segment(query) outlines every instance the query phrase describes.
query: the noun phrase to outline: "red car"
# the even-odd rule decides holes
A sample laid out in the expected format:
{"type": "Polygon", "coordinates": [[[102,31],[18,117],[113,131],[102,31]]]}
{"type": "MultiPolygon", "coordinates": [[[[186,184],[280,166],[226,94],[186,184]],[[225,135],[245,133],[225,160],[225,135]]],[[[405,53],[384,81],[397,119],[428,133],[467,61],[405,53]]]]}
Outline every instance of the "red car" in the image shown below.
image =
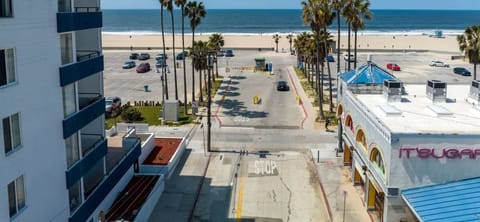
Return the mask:
{"type": "Polygon", "coordinates": [[[389,69],[395,71],[399,71],[401,70],[399,65],[394,63],[388,63],[387,65],[387,69],[389,69]]]}
{"type": "Polygon", "coordinates": [[[137,66],[136,71],[138,73],[143,73],[147,72],[151,70],[150,65],[149,63],[141,63],[141,64],[137,66]]]}

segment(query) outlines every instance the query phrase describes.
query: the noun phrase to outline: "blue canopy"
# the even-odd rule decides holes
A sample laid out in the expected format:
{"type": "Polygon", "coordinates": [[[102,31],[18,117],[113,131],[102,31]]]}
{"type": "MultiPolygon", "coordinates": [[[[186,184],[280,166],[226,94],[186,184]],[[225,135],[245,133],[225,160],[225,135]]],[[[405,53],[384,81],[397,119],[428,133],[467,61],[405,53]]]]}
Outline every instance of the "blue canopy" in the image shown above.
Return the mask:
{"type": "Polygon", "coordinates": [[[397,78],[373,63],[369,63],[348,72],[339,75],[341,79],[348,84],[383,84],[384,80],[398,80],[397,78]]]}
{"type": "Polygon", "coordinates": [[[480,221],[480,177],[468,179],[441,184],[403,190],[402,195],[404,199],[417,216],[420,221],[429,222],[448,222],[471,221],[480,221]]]}

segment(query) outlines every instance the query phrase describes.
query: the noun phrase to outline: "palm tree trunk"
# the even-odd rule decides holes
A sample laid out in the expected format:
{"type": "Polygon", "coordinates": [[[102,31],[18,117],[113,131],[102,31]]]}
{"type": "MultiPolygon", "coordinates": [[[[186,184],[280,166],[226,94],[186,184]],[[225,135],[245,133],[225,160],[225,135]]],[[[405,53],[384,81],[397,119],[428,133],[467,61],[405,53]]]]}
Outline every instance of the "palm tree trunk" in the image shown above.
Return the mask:
{"type": "Polygon", "coordinates": [[[194,42],[195,30],[196,29],[192,28],[192,42],[191,46],[192,50],[192,60],[191,64],[192,72],[192,102],[195,101],[195,86],[194,65],[194,61],[193,57],[195,56],[194,46],[194,42]]]}
{"type": "MultiPolygon", "coordinates": [[[[177,74],[177,70],[176,72],[177,67],[176,63],[175,46],[175,36],[174,25],[174,21],[173,8],[170,12],[171,17],[172,31],[172,39],[173,43],[172,44],[173,56],[173,60],[174,68],[173,66],[174,73],[174,77],[175,95],[175,100],[178,100],[178,89],[177,74]]],[[[170,0],[171,4],[173,4],[172,0],[170,0]]]]}
{"type": "MultiPolygon", "coordinates": [[[[332,87],[331,72],[330,65],[328,59],[326,61],[327,65],[327,69],[329,81],[328,87],[329,85],[329,103],[330,101],[329,107],[329,111],[332,112],[333,112],[333,102],[332,87]]],[[[325,55],[328,56],[328,39],[325,39],[324,43],[325,51],[325,55]]],[[[325,26],[324,28],[324,32],[327,33],[327,30],[325,26]]]]}
{"type": "MultiPolygon", "coordinates": [[[[166,54],[165,45],[164,26],[163,11],[164,11],[163,6],[162,4],[161,9],[161,26],[162,38],[163,54],[167,55],[166,54]]],[[[167,101],[169,99],[168,92],[168,79],[166,73],[166,68],[164,67],[162,67],[162,74],[165,87],[165,97],[167,101]]]]}
{"type": "MultiPolygon", "coordinates": [[[[219,77],[218,68],[218,59],[217,55],[215,55],[215,59],[216,71],[216,77],[218,78],[219,77]]],[[[216,81],[214,77],[214,83],[216,81]]]]}
{"type": "Polygon", "coordinates": [[[356,69],[357,65],[357,34],[358,30],[354,30],[354,45],[355,43],[354,48],[354,69],[356,69]]]}
{"type": "Polygon", "coordinates": [[[317,90],[319,98],[319,105],[320,117],[323,121],[324,117],[323,108],[323,89],[322,85],[318,85],[320,84],[319,77],[320,73],[318,67],[319,69],[320,61],[321,48],[320,45],[320,30],[318,29],[316,33],[317,33],[316,38],[317,45],[317,49],[316,54],[317,52],[316,65],[317,69],[316,72],[317,78],[316,80],[317,90]]]}
{"type": "Polygon", "coordinates": [[[351,46],[351,26],[352,25],[348,24],[348,61],[347,59],[348,66],[347,64],[348,69],[346,70],[350,71],[351,68],[350,63],[351,46]]]}
{"type": "MultiPolygon", "coordinates": [[[[182,65],[183,70],[184,94],[184,113],[187,114],[187,90],[186,71],[186,66],[185,68],[186,63],[185,62],[186,58],[184,55],[183,60],[183,67],[182,65]]],[[[181,6],[182,26],[182,54],[185,50],[185,47],[184,42],[185,44],[184,35],[184,5],[181,6]]]]}
{"type": "Polygon", "coordinates": [[[203,94],[202,79],[202,71],[203,71],[201,67],[199,70],[199,82],[200,94],[199,101],[202,102],[203,102],[203,94]]]}
{"type": "Polygon", "coordinates": [[[476,80],[477,78],[477,63],[474,63],[474,75],[473,79],[476,80]]]}
{"type": "Polygon", "coordinates": [[[341,10],[337,9],[337,73],[340,73],[340,40],[340,11],[341,10]]]}

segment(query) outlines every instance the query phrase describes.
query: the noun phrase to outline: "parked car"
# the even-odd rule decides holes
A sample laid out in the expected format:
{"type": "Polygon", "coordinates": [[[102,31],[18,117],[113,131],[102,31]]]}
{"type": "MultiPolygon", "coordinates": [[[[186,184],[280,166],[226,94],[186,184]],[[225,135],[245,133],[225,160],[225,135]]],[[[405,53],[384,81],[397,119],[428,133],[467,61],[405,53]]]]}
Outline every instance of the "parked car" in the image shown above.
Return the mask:
{"type": "Polygon", "coordinates": [[[455,74],[459,74],[465,76],[471,76],[471,72],[467,69],[463,67],[455,67],[453,70],[455,74]]]}
{"type": "Polygon", "coordinates": [[[129,59],[133,60],[138,59],[139,55],[138,53],[131,53],[131,56],[130,54],[129,59]]]}
{"type": "Polygon", "coordinates": [[[157,54],[155,58],[157,61],[160,60],[164,60],[168,59],[168,56],[166,54],[160,53],[161,54],[157,54]]]}
{"type": "Polygon", "coordinates": [[[349,55],[344,55],[344,60],[350,62],[355,62],[356,60],[355,56],[351,54],[349,55]]]}
{"type": "Polygon", "coordinates": [[[106,107],[105,108],[105,115],[108,117],[112,117],[116,116],[120,113],[121,107],[121,99],[118,97],[107,97],[105,100],[106,107]]]}
{"type": "Polygon", "coordinates": [[[167,66],[167,64],[165,60],[161,59],[160,59],[158,60],[157,60],[156,64],[156,68],[163,68],[167,66]]]}
{"type": "Polygon", "coordinates": [[[394,63],[389,63],[386,65],[387,69],[389,69],[395,71],[400,71],[401,69],[399,65],[394,63]]]}
{"type": "Polygon", "coordinates": [[[217,57],[221,57],[225,56],[225,51],[224,50],[220,50],[218,51],[217,52],[217,57]]]}
{"type": "Polygon", "coordinates": [[[147,72],[151,70],[150,65],[149,63],[141,63],[138,67],[137,65],[136,72],[139,73],[143,73],[147,72]]]}
{"type": "Polygon", "coordinates": [[[289,87],[286,81],[278,81],[277,84],[277,91],[289,91],[289,87]]]}
{"type": "Polygon", "coordinates": [[[141,53],[138,58],[138,60],[146,60],[150,59],[150,54],[146,53],[141,53]]]}
{"type": "Polygon", "coordinates": [[[228,49],[225,51],[225,56],[228,57],[233,57],[234,56],[233,51],[234,50],[228,49]]]}
{"type": "Polygon", "coordinates": [[[123,62],[125,63],[122,65],[123,70],[124,69],[129,69],[135,67],[136,65],[135,61],[130,60],[130,61],[123,62]]]}
{"type": "Polygon", "coordinates": [[[335,62],[335,60],[333,56],[332,55],[328,55],[327,57],[327,61],[330,62],[335,62]]]}
{"type": "Polygon", "coordinates": [[[441,61],[431,61],[431,63],[429,65],[433,67],[449,67],[449,64],[445,63],[441,61]]]}
{"type": "Polygon", "coordinates": [[[176,60],[182,60],[186,58],[188,54],[188,52],[186,51],[185,51],[178,53],[176,56],[176,60]]]}

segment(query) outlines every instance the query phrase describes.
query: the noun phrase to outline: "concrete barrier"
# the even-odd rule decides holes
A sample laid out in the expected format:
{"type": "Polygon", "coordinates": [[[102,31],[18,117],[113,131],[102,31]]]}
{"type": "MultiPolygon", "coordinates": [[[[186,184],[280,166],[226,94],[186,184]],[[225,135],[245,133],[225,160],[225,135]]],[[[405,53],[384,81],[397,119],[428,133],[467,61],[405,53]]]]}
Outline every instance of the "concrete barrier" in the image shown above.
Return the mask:
{"type": "Polygon", "coordinates": [[[149,132],[149,128],[148,124],[142,123],[117,123],[117,133],[125,133],[129,131],[129,130],[133,128],[135,129],[137,133],[147,133],[149,132]]]}
{"type": "Polygon", "coordinates": [[[160,198],[165,188],[165,180],[163,175],[160,175],[160,176],[154,187],[150,193],[146,200],[141,207],[140,210],[135,218],[134,222],[141,222],[148,221],[155,207],[157,202],[160,198]]]}

